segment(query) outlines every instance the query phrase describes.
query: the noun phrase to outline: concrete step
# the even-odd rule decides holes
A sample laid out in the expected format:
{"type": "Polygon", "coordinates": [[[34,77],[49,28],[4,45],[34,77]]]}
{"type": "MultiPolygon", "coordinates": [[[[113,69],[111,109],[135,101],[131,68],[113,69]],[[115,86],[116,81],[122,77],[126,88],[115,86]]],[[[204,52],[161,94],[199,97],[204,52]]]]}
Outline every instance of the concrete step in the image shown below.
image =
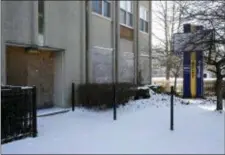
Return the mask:
{"type": "Polygon", "coordinates": [[[71,111],[69,110],[71,109],[67,108],[53,107],[51,108],[41,109],[37,110],[37,117],[41,117],[50,116],[54,115],[59,114],[65,113],[71,111]]]}

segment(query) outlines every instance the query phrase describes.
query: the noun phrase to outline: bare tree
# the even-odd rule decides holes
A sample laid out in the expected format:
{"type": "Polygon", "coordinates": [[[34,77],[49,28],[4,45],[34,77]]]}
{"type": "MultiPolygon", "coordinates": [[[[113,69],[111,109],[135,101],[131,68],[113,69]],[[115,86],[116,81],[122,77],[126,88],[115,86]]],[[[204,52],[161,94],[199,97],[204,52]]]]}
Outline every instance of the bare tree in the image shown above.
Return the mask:
{"type": "MultiPolygon", "coordinates": [[[[170,78],[171,72],[174,77],[175,77],[175,82],[179,75],[182,64],[182,59],[174,54],[173,52],[172,37],[173,34],[181,31],[183,20],[183,8],[186,8],[188,2],[180,1],[155,1],[155,8],[153,8],[153,13],[155,17],[153,21],[157,26],[159,31],[165,35],[161,36],[160,36],[156,33],[158,32],[153,32],[153,38],[157,40],[158,43],[153,45],[153,50],[157,55],[155,57],[160,64],[160,65],[165,67],[166,69],[166,79],[168,83],[170,78]],[[176,59],[176,61],[173,60],[176,59]]],[[[176,85],[176,81],[174,84],[176,85]]]]}
{"type": "Polygon", "coordinates": [[[180,75],[182,70],[183,62],[182,64],[183,60],[182,57],[176,56],[172,56],[173,62],[171,64],[171,72],[174,78],[174,91],[177,92],[177,79],[180,75]]]}
{"type": "Polygon", "coordinates": [[[215,73],[217,78],[216,83],[217,106],[216,110],[222,110],[223,108],[222,98],[222,94],[225,90],[225,86],[223,84],[223,78],[225,78],[225,1],[194,1],[196,2],[191,2],[191,3],[187,8],[183,8],[183,10],[186,16],[185,15],[185,20],[194,22],[196,23],[200,23],[206,27],[206,29],[210,29],[212,34],[210,39],[204,39],[207,37],[209,33],[207,33],[201,37],[191,43],[195,45],[194,48],[198,46],[203,44],[206,45],[204,51],[204,59],[208,65],[212,66],[209,70],[214,73],[215,73]]]}

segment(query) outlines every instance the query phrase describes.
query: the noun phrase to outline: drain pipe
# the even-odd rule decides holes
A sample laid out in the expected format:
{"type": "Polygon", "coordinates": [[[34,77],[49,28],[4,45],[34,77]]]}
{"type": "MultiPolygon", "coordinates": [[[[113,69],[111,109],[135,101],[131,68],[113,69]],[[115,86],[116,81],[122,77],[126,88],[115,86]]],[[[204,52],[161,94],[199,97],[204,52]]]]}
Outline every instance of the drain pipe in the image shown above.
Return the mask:
{"type": "Polygon", "coordinates": [[[80,38],[81,52],[80,56],[81,54],[80,61],[81,59],[80,64],[80,78],[82,82],[82,84],[86,83],[86,27],[85,29],[86,23],[85,25],[86,21],[86,1],[80,1],[81,10],[80,25],[80,38]]]}
{"type": "Polygon", "coordinates": [[[92,23],[91,21],[92,17],[91,19],[92,13],[92,1],[86,0],[85,1],[85,9],[86,7],[85,16],[85,28],[86,34],[85,39],[86,47],[85,51],[86,49],[86,66],[85,64],[86,68],[86,83],[91,83],[92,75],[91,77],[92,73],[91,70],[92,72],[91,61],[92,63],[91,56],[91,23],[92,23]]]}
{"type": "Polygon", "coordinates": [[[116,63],[115,58],[115,54],[116,50],[115,52],[116,46],[115,42],[116,38],[115,39],[116,35],[116,24],[115,20],[116,22],[115,18],[116,20],[115,15],[115,1],[112,1],[111,3],[112,5],[111,4],[112,8],[111,6],[112,10],[112,13],[111,11],[112,17],[111,26],[112,30],[111,33],[112,31],[111,36],[112,36],[111,40],[112,38],[111,44],[112,50],[113,48],[112,53],[112,83],[115,83],[115,78],[116,80],[115,76],[116,78],[115,68],[116,64],[115,66],[116,63]]]}
{"type": "Polygon", "coordinates": [[[89,22],[88,14],[89,10],[89,6],[88,2],[90,1],[86,0],[85,1],[85,34],[86,32],[85,39],[85,48],[86,54],[85,59],[86,57],[85,63],[86,61],[85,68],[86,74],[85,72],[86,78],[86,83],[89,83],[89,70],[87,69],[89,69],[88,65],[89,67],[89,58],[88,60],[89,56],[89,37],[88,39],[89,35],[89,30],[88,26],[89,22]]]}
{"type": "Polygon", "coordinates": [[[120,61],[119,61],[120,45],[120,21],[119,23],[120,19],[120,15],[119,17],[120,9],[120,1],[115,1],[115,82],[118,83],[119,81],[119,65],[120,61]]]}
{"type": "Polygon", "coordinates": [[[134,59],[134,83],[137,84],[139,83],[139,79],[140,80],[138,76],[139,76],[138,71],[139,73],[139,1],[134,1],[133,5],[134,7],[134,32],[133,43],[134,59]]]}
{"type": "Polygon", "coordinates": [[[149,27],[148,26],[149,34],[149,44],[148,42],[149,46],[149,84],[152,84],[152,1],[149,1],[149,25],[148,23],[149,27]]]}

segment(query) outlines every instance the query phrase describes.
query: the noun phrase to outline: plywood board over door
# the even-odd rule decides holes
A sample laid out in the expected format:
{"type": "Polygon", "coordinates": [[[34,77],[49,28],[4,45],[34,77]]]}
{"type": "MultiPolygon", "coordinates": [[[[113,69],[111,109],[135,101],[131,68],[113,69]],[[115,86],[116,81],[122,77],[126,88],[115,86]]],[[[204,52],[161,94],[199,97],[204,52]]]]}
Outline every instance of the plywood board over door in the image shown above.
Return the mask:
{"type": "Polygon", "coordinates": [[[6,71],[7,77],[6,81],[7,85],[16,85],[23,86],[27,85],[27,56],[25,52],[23,47],[19,47],[7,46],[6,49],[6,71]]]}
{"type": "Polygon", "coordinates": [[[38,108],[44,108],[51,107],[54,105],[53,100],[54,94],[53,89],[54,91],[54,67],[55,53],[50,51],[45,50],[47,51],[40,50],[40,53],[34,54],[29,54],[28,57],[28,85],[36,85],[37,87],[38,108]]]}
{"type": "Polygon", "coordinates": [[[7,84],[9,85],[26,86],[31,86],[35,85],[37,88],[37,107],[39,108],[43,108],[50,107],[54,105],[53,101],[54,80],[54,69],[55,53],[51,51],[41,51],[40,49],[38,53],[27,53],[24,47],[12,46],[7,46],[6,49],[6,61],[7,67],[6,65],[7,71],[6,69],[7,77],[7,84]]]}

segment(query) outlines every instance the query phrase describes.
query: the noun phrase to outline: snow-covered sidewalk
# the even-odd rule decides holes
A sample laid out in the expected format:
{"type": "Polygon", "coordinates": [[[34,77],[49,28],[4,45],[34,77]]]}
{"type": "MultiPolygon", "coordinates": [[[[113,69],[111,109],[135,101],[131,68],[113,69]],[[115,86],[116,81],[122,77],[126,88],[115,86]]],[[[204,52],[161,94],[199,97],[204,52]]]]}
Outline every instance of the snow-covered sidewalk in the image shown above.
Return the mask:
{"type": "Polygon", "coordinates": [[[112,111],[111,110],[104,112],[93,112],[82,109],[76,109],[75,112],[70,112],[58,115],[38,118],[38,129],[39,133],[37,138],[28,138],[14,142],[2,145],[2,153],[17,154],[70,154],[83,154],[118,153],[122,154],[124,153],[131,154],[135,153],[139,154],[143,153],[147,154],[164,153],[177,153],[181,154],[186,153],[190,153],[215,154],[224,153],[224,113],[220,113],[213,111],[207,107],[213,104],[199,104],[181,105],[178,99],[175,100],[175,110],[174,131],[169,131],[169,120],[170,116],[169,101],[169,96],[155,95],[150,99],[131,102],[125,106],[118,108],[118,121],[113,121],[112,111]]]}

